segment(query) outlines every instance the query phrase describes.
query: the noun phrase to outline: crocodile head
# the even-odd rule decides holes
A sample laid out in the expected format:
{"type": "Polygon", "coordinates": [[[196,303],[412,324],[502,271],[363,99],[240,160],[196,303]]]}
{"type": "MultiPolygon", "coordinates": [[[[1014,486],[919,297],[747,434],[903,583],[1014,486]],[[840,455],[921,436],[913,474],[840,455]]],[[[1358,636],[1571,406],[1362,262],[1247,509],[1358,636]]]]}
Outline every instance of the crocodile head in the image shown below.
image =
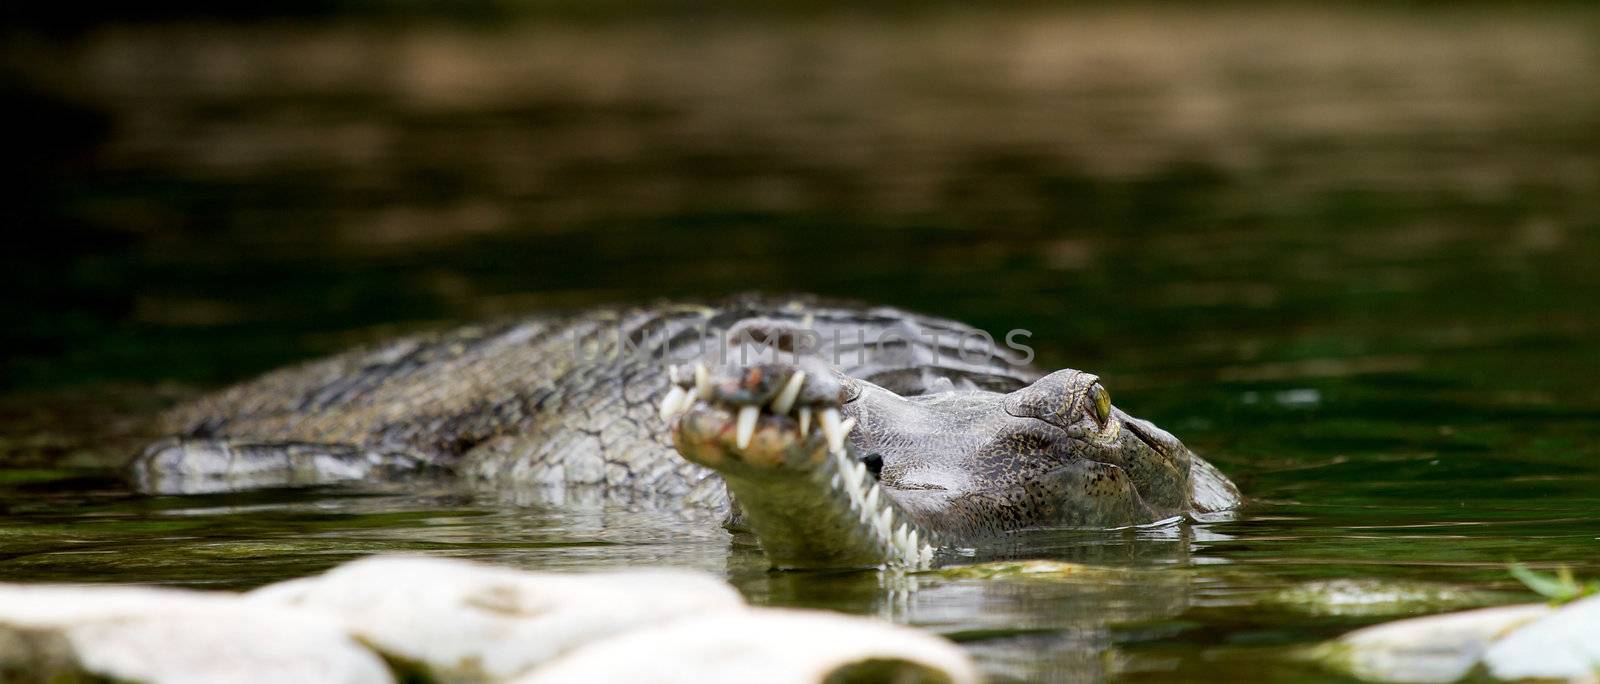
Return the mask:
{"type": "Polygon", "coordinates": [[[1196,510],[1217,510],[1238,503],[1233,486],[1168,433],[1115,407],[1095,375],[1064,369],[1010,393],[971,389],[902,396],[865,380],[848,377],[818,362],[795,365],[772,364],[714,370],[701,366],[679,368],[661,410],[680,455],[720,473],[775,568],[856,567],[928,564],[938,549],[1022,529],[1051,526],[1112,527],[1156,522],[1196,510]]]}

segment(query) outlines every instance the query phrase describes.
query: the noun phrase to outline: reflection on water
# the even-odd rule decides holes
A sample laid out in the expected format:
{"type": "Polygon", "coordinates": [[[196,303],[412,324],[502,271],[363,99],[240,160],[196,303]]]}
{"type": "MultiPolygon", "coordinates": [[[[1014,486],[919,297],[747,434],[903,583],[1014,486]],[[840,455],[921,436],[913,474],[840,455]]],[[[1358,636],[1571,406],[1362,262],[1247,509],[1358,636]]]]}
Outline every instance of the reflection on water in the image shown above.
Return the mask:
{"type": "Polygon", "coordinates": [[[532,509],[445,488],[429,491],[302,490],[188,497],[137,497],[108,479],[62,479],[63,473],[12,470],[0,497],[8,511],[0,532],[0,577],[36,581],[149,581],[216,588],[243,588],[310,573],[371,552],[423,553],[483,560],[529,568],[587,570],[643,565],[686,566],[725,575],[756,604],[823,608],[886,618],[936,631],[962,643],[1001,681],[1096,681],[1106,678],[1229,679],[1266,672],[1297,679],[1317,672],[1296,659],[1297,648],[1363,624],[1444,606],[1457,607],[1523,599],[1503,573],[1502,557],[1561,562],[1592,572],[1597,478],[1591,474],[1573,481],[1568,495],[1547,499],[1514,491],[1463,514],[1458,500],[1438,506],[1396,504],[1361,481],[1323,480],[1333,498],[1362,496],[1363,505],[1292,504],[1277,499],[1283,488],[1261,488],[1265,502],[1210,522],[1143,530],[1034,532],[1003,541],[981,551],[985,557],[1049,558],[1083,564],[1088,569],[1062,574],[768,573],[752,540],[669,512],[612,505],[532,509]],[[1334,610],[1297,598],[1273,599],[1277,591],[1343,578],[1361,578],[1368,592],[1391,591],[1389,582],[1423,582],[1423,596],[1360,610],[1334,610]],[[1469,588],[1499,592],[1456,596],[1469,588]]]}
{"type": "Polygon", "coordinates": [[[1515,593],[1505,560],[1600,575],[1600,389],[1595,384],[1600,292],[1600,13],[1578,4],[1540,9],[1111,8],[571,21],[530,18],[493,25],[342,20],[108,25],[69,35],[9,34],[0,56],[0,100],[41,122],[12,148],[33,171],[5,189],[13,227],[38,239],[6,254],[0,444],[0,482],[0,580],[146,581],[237,588],[305,574],[366,553],[403,550],[565,570],[659,563],[724,573],[756,603],[825,607],[916,624],[961,640],[1000,680],[1299,680],[1323,675],[1294,659],[1297,648],[1388,615],[1310,610],[1264,599],[1280,589],[1351,579],[1515,593]],[[1034,533],[1000,541],[999,556],[1086,562],[1103,572],[1055,578],[764,572],[754,542],[680,513],[602,501],[553,506],[437,487],[182,497],[139,497],[92,467],[125,457],[152,409],[206,387],[397,330],[511,311],[755,289],[811,291],[908,306],[999,330],[1030,328],[1043,365],[1083,367],[1101,375],[1121,406],[1164,425],[1236,478],[1253,502],[1237,516],[1157,530],[1034,533]]]}

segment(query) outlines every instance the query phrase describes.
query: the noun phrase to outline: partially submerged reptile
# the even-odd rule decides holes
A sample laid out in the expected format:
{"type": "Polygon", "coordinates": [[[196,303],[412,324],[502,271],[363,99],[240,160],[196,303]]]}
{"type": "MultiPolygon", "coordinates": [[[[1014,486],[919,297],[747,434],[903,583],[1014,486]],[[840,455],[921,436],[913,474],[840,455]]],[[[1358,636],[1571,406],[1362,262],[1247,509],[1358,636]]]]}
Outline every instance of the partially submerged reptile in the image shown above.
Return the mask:
{"type": "Polygon", "coordinates": [[[1235,507],[1240,495],[1228,479],[1166,432],[1115,407],[1096,377],[1073,369],[1044,374],[997,350],[986,335],[968,326],[888,308],[744,297],[712,305],[658,305],[512,320],[407,337],[268,374],[178,408],[163,418],[169,438],[153,444],[133,463],[136,481],[153,491],[190,492],[397,478],[433,470],[507,487],[562,491],[581,489],[681,506],[720,510],[755,533],[773,566],[785,568],[926,565],[940,550],[1040,526],[1119,527],[1235,507]]]}

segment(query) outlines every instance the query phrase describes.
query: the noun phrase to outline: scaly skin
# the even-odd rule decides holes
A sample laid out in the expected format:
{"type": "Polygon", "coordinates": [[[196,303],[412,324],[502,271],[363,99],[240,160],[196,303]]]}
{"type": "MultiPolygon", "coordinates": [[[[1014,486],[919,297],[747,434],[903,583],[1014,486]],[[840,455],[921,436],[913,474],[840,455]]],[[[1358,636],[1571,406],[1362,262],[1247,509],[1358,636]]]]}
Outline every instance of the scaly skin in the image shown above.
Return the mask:
{"type": "Polygon", "coordinates": [[[1013,531],[1044,526],[1105,528],[1143,524],[1236,506],[1239,498],[1232,484],[1167,433],[1114,407],[1095,376],[1075,370],[1058,371],[1011,393],[975,389],[953,390],[907,397],[808,360],[797,365],[772,364],[741,368],[678,370],[680,390],[664,399],[663,413],[671,418],[675,445],[685,458],[721,473],[772,562],[778,567],[923,566],[939,547],[977,541],[1013,531]]]}
{"type": "Polygon", "coordinates": [[[1217,510],[1238,503],[1232,484],[1169,435],[1110,406],[1094,377],[1069,370],[1046,376],[1002,357],[960,354],[967,326],[890,309],[744,297],[713,306],[663,305],[506,321],[408,337],[266,375],[172,411],[163,424],[174,437],[152,445],[134,464],[135,479],[148,490],[186,492],[408,477],[422,471],[447,472],[502,487],[539,491],[595,490],[609,496],[728,511],[730,489],[773,563],[781,567],[845,567],[927,563],[936,546],[1042,524],[1109,526],[1148,522],[1195,510],[1217,510]],[[806,371],[787,401],[776,401],[798,368],[806,371]],[[752,430],[740,436],[739,415],[746,406],[752,430]],[[718,350],[721,339],[761,343],[718,350]],[[874,346],[886,334],[897,342],[874,346]]]}

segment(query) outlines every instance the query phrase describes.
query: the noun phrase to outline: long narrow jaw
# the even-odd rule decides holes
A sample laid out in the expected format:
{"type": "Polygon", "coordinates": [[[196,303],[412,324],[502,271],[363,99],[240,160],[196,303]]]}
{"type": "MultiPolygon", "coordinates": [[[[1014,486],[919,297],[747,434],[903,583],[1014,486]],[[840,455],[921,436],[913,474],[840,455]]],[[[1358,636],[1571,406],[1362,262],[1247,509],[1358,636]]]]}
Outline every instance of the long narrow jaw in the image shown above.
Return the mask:
{"type": "Polygon", "coordinates": [[[778,365],[744,367],[716,375],[699,364],[691,370],[675,371],[672,385],[662,403],[661,414],[671,427],[673,442],[684,458],[720,472],[774,567],[782,569],[896,567],[923,567],[931,561],[936,542],[902,512],[849,450],[847,439],[855,420],[841,416],[839,384],[824,370],[805,371],[778,365]]]}

